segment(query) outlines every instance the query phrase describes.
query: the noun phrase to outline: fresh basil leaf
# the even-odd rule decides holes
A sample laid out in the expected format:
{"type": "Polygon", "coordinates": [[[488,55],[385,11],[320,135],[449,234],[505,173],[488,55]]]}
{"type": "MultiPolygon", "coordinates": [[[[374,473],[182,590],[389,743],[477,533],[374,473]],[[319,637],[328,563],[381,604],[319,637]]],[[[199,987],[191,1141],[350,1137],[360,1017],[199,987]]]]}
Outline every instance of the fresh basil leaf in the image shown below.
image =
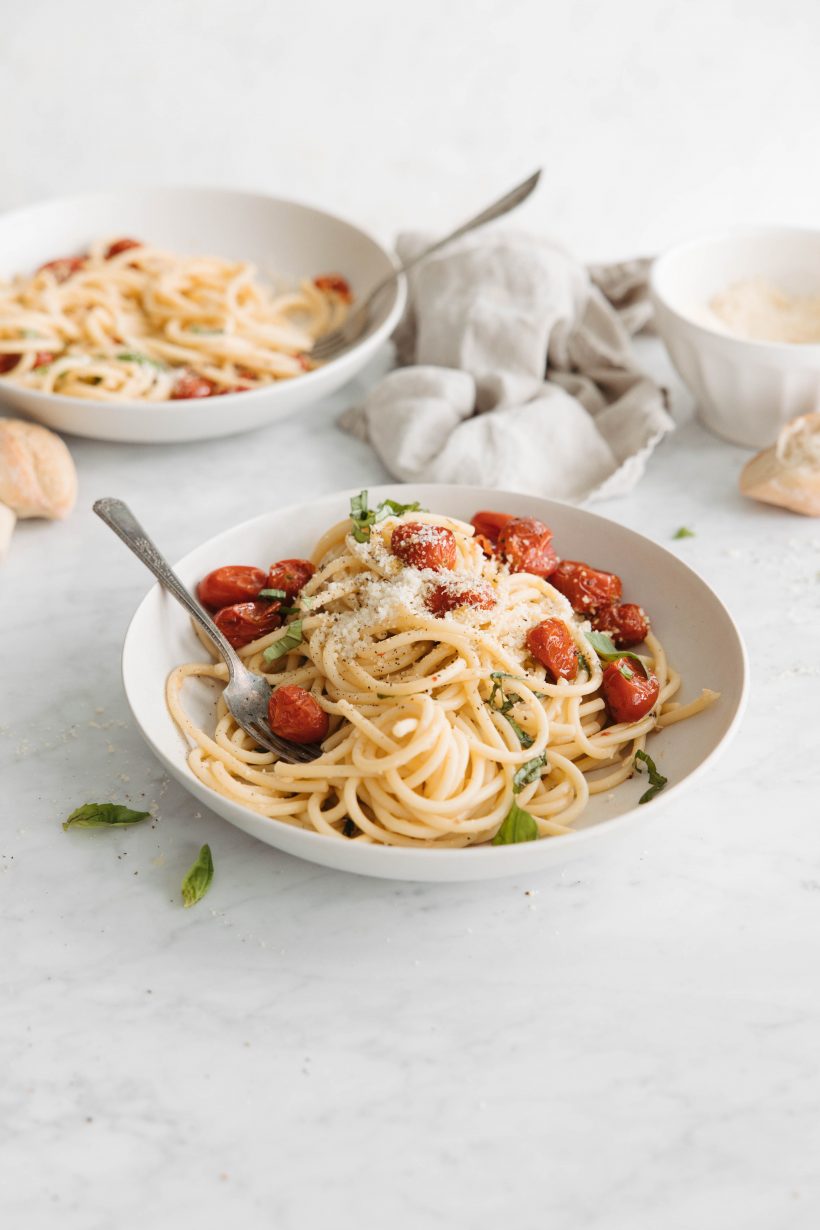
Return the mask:
{"type": "Polygon", "coordinates": [[[196,859],[184,877],[181,888],[184,908],[189,908],[202,899],[210,887],[214,874],[214,866],[210,848],[207,844],[202,846],[196,859]]]}
{"type": "Polygon", "coordinates": [[[538,839],[538,825],[533,816],[514,802],[496,835],[492,840],[492,845],[515,844],[538,839]]]}
{"type": "MultiPolygon", "coordinates": [[[[526,678],[514,675],[507,672],[498,671],[490,672],[490,678],[496,681],[503,679],[509,679],[513,681],[524,683],[527,687],[532,687],[526,678]]],[[[541,699],[546,698],[546,694],[538,692],[531,688],[535,696],[541,699]]]]}
{"type": "Polygon", "coordinates": [[[663,789],[668,782],[668,778],[660,774],[652,758],[644,750],[639,750],[635,753],[634,764],[636,770],[641,771],[640,761],[646,765],[650,787],[639,799],[639,804],[643,804],[649,801],[663,789]]]}
{"type": "Polygon", "coordinates": [[[626,663],[621,662],[618,667],[619,673],[627,680],[634,678],[635,672],[628,667],[626,663]]]}
{"type": "Polygon", "coordinates": [[[277,588],[261,589],[257,596],[274,600],[286,599],[287,595],[286,591],[277,588]]]}
{"type": "Polygon", "coordinates": [[[300,606],[305,610],[309,610],[313,608],[317,598],[310,596],[300,596],[298,600],[300,606]]]}
{"type": "Polygon", "coordinates": [[[524,763],[516,772],[513,777],[513,792],[518,793],[527,785],[539,778],[548,766],[547,751],[524,763]]]}
{"type": "Polygon", "coordinates": [[[378,523],[390,516],[401,516],[409,512],[422,511],[420,503],[418,501],[404,505],[391,499],[384,499],[377,507],[374,520],[378,523]]]}
{"type": "Polygon", "coordinates": [[[165,370],[166,364],[138,352],[130,352],[126,351],[116,355],[117,360],[133,362],[140,364],[150,365],[161,370],[165,370]]]}
{"type": "Polygon", "coordinates": [[[509,723],[517,737],[522,747],[527,748],[531,747],[534,741],[533,737],[528,734],[508,713],[504,713],[505,720],[509,723]]]}
{"type": "Polygon", "coordinates": [[[287,631],[285,635],[265,649],[263,657],[266,662],[270,662],[276,660],[301,644],[303,639],[302,630],[302,620],[296,620],[287,626],[287,631]]]}
{"type": "Polygon", "coordinates": [[[110,803],[87,803],[74,810],[62,824],[65,831],[73,828],[122,827],[129,826],[150,818],[151,812],[133,810],[125,806],[108,802],[110,803]]]}
{"type": "Polygon", "coordinates": [[[689,538],[696,536],[694,531],[682,525],[673,536],[673,539],[677,540],[689,538]]]}
{"type": "Polygon", "coordinates": [[[367,506],[368,494],[367,490],[362,490],[358,495],[351,498],[350,505],[350,517],[352,524],[352,532],[354,539],[358,542],[365,542],[369,540],[371,527],[375,519],[375,513],[371,512],[367,506]]]}
{"type": "Polygon", "coordinates": [[[631,659],[638,663],[643,673],[648,676],[648,670],[644,659],[631,651],[618,649],[607,633],[592,631],[585,634],[588,642],[593,646],[599,659],[606,662],[621,658],[631,659]]]}

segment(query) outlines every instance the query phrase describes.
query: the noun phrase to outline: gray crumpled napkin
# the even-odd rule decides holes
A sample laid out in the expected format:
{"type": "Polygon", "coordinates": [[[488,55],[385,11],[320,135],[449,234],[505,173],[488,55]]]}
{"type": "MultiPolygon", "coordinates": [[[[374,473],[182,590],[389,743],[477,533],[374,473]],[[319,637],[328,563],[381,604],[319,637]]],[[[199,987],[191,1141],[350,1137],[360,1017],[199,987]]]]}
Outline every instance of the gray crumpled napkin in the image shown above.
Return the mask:
{"type": "MultiPolygon", "coordinates": [[[[611,266],[584,267],[554,243],[536,237],[497,230],[470,237],[421,265],[411,278],[409,309],[395,336],[400,366],[381,380],[362,405],[346,412],[340,425],[370,442],[389,471],[401,480],[483,484],[575,502],[624,494],[638,481],[657,442],[675,426],[666,410],[664,391],[637,367],[629,337],[650,322],[651,310],[646,293],[647,262],[638,260],[611,266]]],[[[396,247],[404,260],[430,242],[426,235],[402,235],[396,247]]]]}

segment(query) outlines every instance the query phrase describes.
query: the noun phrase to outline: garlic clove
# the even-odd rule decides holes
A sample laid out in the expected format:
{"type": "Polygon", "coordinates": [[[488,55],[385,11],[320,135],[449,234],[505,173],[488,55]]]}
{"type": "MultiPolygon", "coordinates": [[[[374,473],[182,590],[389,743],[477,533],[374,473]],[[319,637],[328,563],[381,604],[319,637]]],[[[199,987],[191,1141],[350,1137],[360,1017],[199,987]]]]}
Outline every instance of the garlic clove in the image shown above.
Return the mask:
{"type": "Polygon", "coordinates": [[[758,454],[748,462],[741,473],[739,483],[742,494],[766,503],[774,504],[807,516],[820,516],[820,411],[800,416],[784,426],[774,444],[758,454]]]}

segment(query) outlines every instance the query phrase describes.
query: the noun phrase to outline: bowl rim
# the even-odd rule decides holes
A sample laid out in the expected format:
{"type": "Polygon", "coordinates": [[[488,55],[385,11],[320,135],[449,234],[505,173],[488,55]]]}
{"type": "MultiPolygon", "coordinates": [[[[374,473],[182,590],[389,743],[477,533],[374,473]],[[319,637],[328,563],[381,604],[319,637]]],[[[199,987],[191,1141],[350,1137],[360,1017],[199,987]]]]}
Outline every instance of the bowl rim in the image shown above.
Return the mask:
{"type": "Polygon", "coordinates": [[[712,231],[672,246],[653,259],[649,272],[648,285],[650,296],[656,309],[661,308],[704,339],[711,339],[747,352],[757,352],[763,357],[788,359],[792,364],[796,358],[808,360],[803,366],[814,366],[820,363],[820,343],[769,342],[764,340],[743,338],[731,332],[713,329],[672,305],[659,286],[659,281],[665,271],[664,266],[699,248],[711,246],[741,238],[792,237],[812,237],[820,242],[820,228],[774,224],[753,224],[749,223],[712,231]]]}
{"type": "MultiPolygon", "coordinates": [[[[683,778],[663,790],[663,805],[699,779],[712,762],[730,746],[744,717],[749,695],[749,657],[740,629],[722,599],[694,569],[660,543],[604,515],[562,501],[468,484],[413,484],[389,482],[368,487],[373,499],[440,486],[445,501],[449,490],[474,491],[480,500],[491,491],[494,498],[535,499],[542,505],[567,509],[593,522],[617,526],[618,531],[637,543],[647,543],[668,556],[691,580],[704,588],[723,614],[733,638],[740,666],[736,707],[726,729],[702,761],[683,778]]],[[[452,863],[491,861],[494,865],[511,863],[509,874],[515,874],[515,865],[521,860],[522,845],[481,845],[435,851],[427,848],[381,845],[357,844],[357,859],[361,859],[360,874],[383,874],[368,868],[382,864],[430,862],[431,857],[452,863]]],[[[180,766],[153,739],[140,720],[129,695],[128,672],[136,623],[147,604],[157,596],[161,588],[157,581],[142,597],[127,626],[121,652],[121,677],[126,700],[132,718],[149,748],[174,778],[224,820],[209,801],[217,796],[192,773],[186,761],[180,766]]],[[[552,849],[569,852],[592,838],[602,838],[652,817],[637,803],[627,811],[588,827],[547,839],[552,849]]],[[[228,527],[195,546],[171,566],[176,570],[186,565],[189,557],[227,536],[263,523],[273,515],[293,515],[306,501],[278,507],[228,527]]],[[[272,821],[280,828],[299,834],[298,840],[323,851],[330,840],[325,834],[272,821]]],[[[320,496],[320,501],[346,501],[359,491],[354,487],[320,496]]],[[[259,821],[259,814],[229,799],[229,803],[251,821],[259,821]]],[[[526,847],[539,847],[542,842],[526,843],[526,847]]]]}
{"type": "MultiPolygon", "coordinates": [[[[76,206],[113,197],[210,194],[225,197],[240,197],[295,207],[309,214],[340,223],[369,241],[383,255],[394,270],[399,271],[398,256],[369,230],[345,216],[301,200],[252,189],[227,187],[223,185],[154,183],[97,190],[68,196],[48,197],[12,209],[0,211],[0,234],[6,225],[28,214],[61,206],[76,206]]],[[[26,396],[43,405],[59,405],[84,411],[104,405],[115,412],[137,411],[147,419],[177,414],[190,409],[190,399],[171,399],[155,402],[132,399],[104,402],[23,387],[26,396]]],[[[320,383],[322,375],[329,370],[337,370],[364,346],[374,346],[390,335],[404,312],[408,291],[406,274],[399,273],[395,282],[394,300],[383,321],[370,332],[365,332],[351,347],[321,366],[298,376],[299,387],[304,389],[320,383]]],[[[270,396],[277,389],[277,383],[220,395],[220,401],[230,408],[240,396],[244,405],[251,398],[270,396]]],[[[0,393],[6,388],[0,377],[0,393]]]]}

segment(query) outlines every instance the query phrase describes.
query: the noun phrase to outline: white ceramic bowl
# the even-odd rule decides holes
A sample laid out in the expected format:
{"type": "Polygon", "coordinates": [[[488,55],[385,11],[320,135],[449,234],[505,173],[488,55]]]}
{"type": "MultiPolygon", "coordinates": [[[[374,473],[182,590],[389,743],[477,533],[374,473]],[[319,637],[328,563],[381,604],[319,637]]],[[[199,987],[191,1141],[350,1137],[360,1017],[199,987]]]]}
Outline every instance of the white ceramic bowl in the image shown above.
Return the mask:
{"type": "MultiPolygon", "coordinates": [[[[394,268],[393,258],[378,242],[362,230],[326,212],[283,199],[224,189],[157,188],[127,192],[99,194],[51,201],[0,215],[0,278],[32,270],[50,258],[81,251],[95,238],[128,234],[183,253],[198,253],[254,261],[263,279],[292,279],[335,271],[347,277],[358,300],[365,297],[374,284],[394,268]]],[[[0,381],[0,402],[53,428],[74,434],[108,440],[160,443],[210,438],[248,431],[309,406],[356,375],[399,319],[405,301],[405,281],[401,279],[383,295],[366,334],[347,353],[314,371],[265,388],[213,398],[149,403],[131,400],[114,404],[31,391],[0,381]]]]}
{"type": "MultiPolygon", "coordinates": [[[[656,818],[667,800],[675,797],[706,768],[737,726],[744,702],[747,670],[744,646],[729,613],[708,586],[674,555],[644,537],[598,515],[536,497],[471,487],[394,484],[369,491],[371,504],[388,496],[407,502],[417,498],[425,507],[468,520],[481,507],[537,516],[552,526],[559,553],[617,571],[623,578],[626,595],[645,604],[673,663],[683,672],[683,699],[693,699],[705,685],[722,692],[719,702],[697,717],[652,736],[649,747],[660,771],[669,778],[669,786],[648,805],[636,805],[647,784],[642,775],[618,788],[611,797],[596,795],[573,834],[517,845],[445,850],[391,848],[339,840],[267,819],[207,789],[187,767],[187,744],[168,713],[164,697],[165,681],[173,668],[204,653],[187,617],[174,599],[156,585],[142,601],[128,629],[123,650],[123,678],[128,704],[147,742],[164,766],[200,803],[260,840],[311,862],[351,872],[401,880],[458,881],[522,875],[568,858],[587,842],[617,836],[631,822],[656,818]]],[[[191,588],[209,569],[239,560],[267,565],[274,557],[307,555],[326,528],[348,514],[350,491],[297,507],[279,509],[228,530],[193,550],[176,567],[183,581],[191,588]]],[[[214,699],[206,684],[188,684],[183,698],[190,712],[207,727],[213,721],[214,699]]]]}
{"type": "Polygon", "coordinates": [[[760,449],[772,443],[783,424],[800,414],[817,409],[820,402],[820,345],[748,341],[731,335],[707,306],[714,295],[741,279],[763,278],[790,294],[820,295],[820,231],[785,228],[755,228],[715,235],[675,247],[653,263],[650,284],[657,326],[677,370],[697,401],[700,416],[707,427],[734,443],[760,449]]]}

